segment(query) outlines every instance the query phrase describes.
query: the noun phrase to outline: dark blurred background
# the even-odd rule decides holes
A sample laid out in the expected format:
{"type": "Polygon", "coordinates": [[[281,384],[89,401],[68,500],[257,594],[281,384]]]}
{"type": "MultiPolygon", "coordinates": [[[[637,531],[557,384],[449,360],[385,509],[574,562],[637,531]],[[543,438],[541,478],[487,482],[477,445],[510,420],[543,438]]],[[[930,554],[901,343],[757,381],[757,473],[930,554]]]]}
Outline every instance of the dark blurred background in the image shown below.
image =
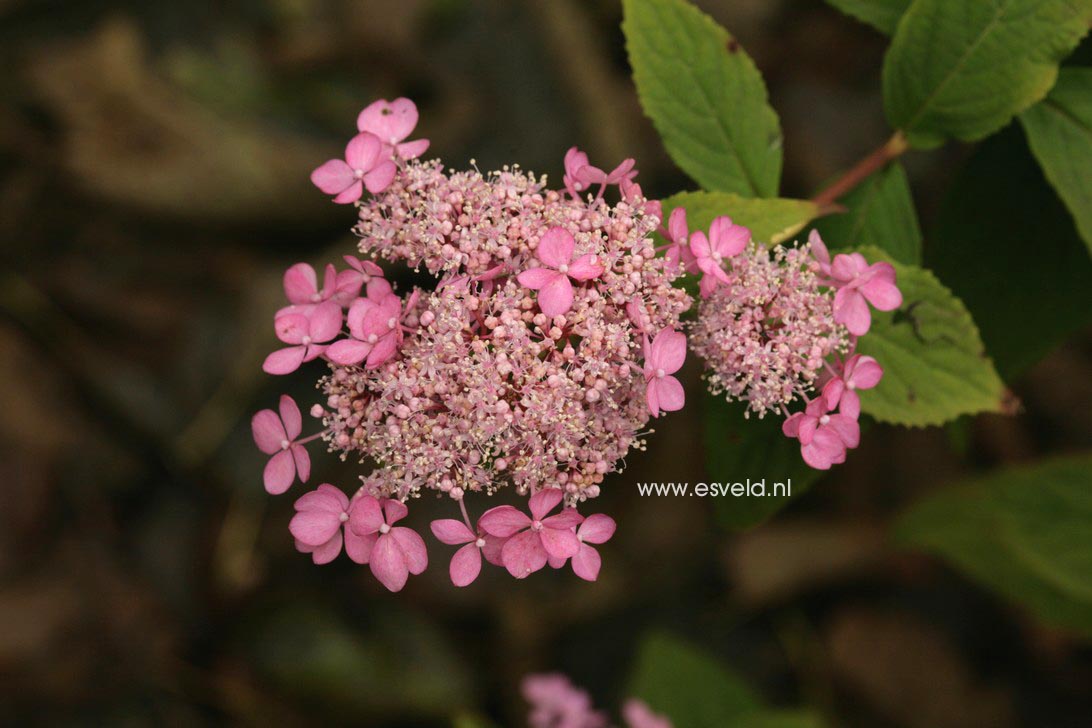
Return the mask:
{"type": "MultiPolygon", "coordinates": [[[[637,497],[635,481],[680,481],[768,474],[703,474],[697,406],[660,421],[649,448],[608,481],[599,505],[620,523],[598,584],[583,584],[566,569],[518,582],[493,569],[467,590],[454,589],[445,576],[452,549],[430,542],[431,569],[395,596],[345,558],[320,569],[294,550],[287,529],[293,497],[269,498],[261,487],[263,458],[250,441],[249,417],[287,387],[303,404],[316,401],[314,368],[277,381],[259,371],[274,342],[270,316],[282,298],[280,275],[291,262],[332,260],[353,249],[351,209],[334,206],[307,181],[311,168],[340,152],[360,108],[376,97],[412,96],[421,108],[420,132],[448,165],[489,168],[514,161],[559,181],[564,151],[577,143],[605,166],[636,156],[646,192],[659,196],[692,186],[667,157],[629,81],[617,0],[169,0],[1,0],[0,10],[0,234],[3,255],[0,321],[0,724],[111,725],[253,723],[442,726],[461,710],[475,711],[506,727],[523,724],[517,680],[528,671],[564,670],[608,707],[620,700],[638,637],[652,627],[695,640],[730,664],[772,705],[811,705],[837,726],[1079,726],[1092,712],[1090,650],[927,557],[894,551],[885,540],[885,526],[904,504],[966,473],[1089,445],[1092,428],[1091,348],[1087,330],[1011,381],[1021,411],[923,431],[873,426],[859,451],[766,525],[738,535],[719,527],[711,500],[637,497]]],[[[878,84],[886,38],[815,0],[702,0],[698,4],[734,33],[765,74],[785,135],[785,195],[807,197],[887,137],[878,84]]],[[[926,236],[969,149],[951,146],[906,158],[926,236]]],[[[352,487],[358,473],[314,448],[314,481],[352,487]]],[[[423,498],[416,526],[441,505],[423,498]]],[[[690,363],[688,389],[697,403],[698,369],[690,363]]]]}

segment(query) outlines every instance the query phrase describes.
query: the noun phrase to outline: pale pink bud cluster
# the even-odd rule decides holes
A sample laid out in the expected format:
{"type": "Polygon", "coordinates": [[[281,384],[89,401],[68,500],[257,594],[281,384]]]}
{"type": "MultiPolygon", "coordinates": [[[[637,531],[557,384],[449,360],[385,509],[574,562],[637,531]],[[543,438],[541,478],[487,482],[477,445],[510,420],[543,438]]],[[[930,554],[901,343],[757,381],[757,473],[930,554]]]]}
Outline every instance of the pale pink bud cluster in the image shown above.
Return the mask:
{"type": "Polygon", "coordinates": [[[678,239],[686,237],[685,213],[673,212],[667,235],[680,250],[674,259],[702,272],[702,299],[698,315],[690,330],[692,350],[705,361],[710,392],[747,403],[748,411],[763,417],[771,411],[785,415],[784,434],[800,440],[802,457],[809,466],[824,470],[845,460],[847,450],[858,446],[860,405],[856,390],[875,387],[884,372],[874,359],[854,353],[858,337],[866,333],[870,325],[869,303],[881,310],[892,310],[902,304],[892,265],[885,263],[868,264],[859,253],[835,255],[833,263],[818,233],[813,232],[805,246],[768,248],[750,240],[749,232],[723,217],[715,219],[708,235],[695,231],[684,249],[678,239]],[[789,406],[797,400],[804,402],[805,411],[790,415],[789,406]]]}
{"type": "Polygon", "coordinates": [[[376,102],[362,112],[345,159],[328,161],[311,176],[318,188],[358,207],[359,250],[367,257],[402,262],[433,275],[436,285],[399,295],[373,260],[346,257],[347,270],[326,266],[321,287],[312,266],[297,263],[284,276],[289,305],[276,313],[274,330],[285,346],[266,358],[265,372],[284,375],[317,358],[330,368],[319,384],[326,398],[309,411],[323,423],[322,431],[303,440],[290,406],[255,416],[255,440],[272,458],[266,474],[266,490],[283,493],[297,476],[306,481],[310,468],[303,442],[319,436],[344,459],[354,457],[373,468],[352,500],[328,484],[299,500],[292,530],[299,548],[323,564],[345,548],[352,560],[369,564],[382,583],[395,591],[428,560],[415,532],[392,524],[406,515],[406,500],[430,489],[457,502],[462,518],[435,521],[432,529],[440,542],[461,546],[451,564],[451,580],[462,587],[476,578],[483,556],[520,578],[547,566],[571,565],[581,579],[597,579],[600,561],[596,548],[614,533],[614,521],[605,516],[579,516],[574,506],[597,495],[605,474],[616,471],[630,448],[641,448],[649,417],[682,408],[685,394],[673,375],[685,360],[686,337],[677,330],[692,299],[671,284],[678,272],[655,252],[651,236],[660,224],[658,204],[642,197],[632,159],[608,173],[595,167],[575,148],[565,157],[566,190],[546,190],[545,181],[514,167],[493,173],[445,171],[440,161],[417,161],[428,141],[405,142],[417,123],[417,109],[409,99],[376,102]],[[470,493],[490,494],[508,485],[529,499],[530,517],[508,506],[488,511],[473,525],[463,499],[470,493]],[[621,199],[612,205],[604,194],[618,185],[621,199]],[[598,183],[595,196],[579,194],[598,183]],[[561,513],[545,515],[561,503],[561,513]]]}
{"type": "MultiPolygon", "coordinates": [[[[521,690],[524,698],[530,706],[528,721],[529,728],[609,728],[611,724],[605,713],[595,709],[590,696],[586,691],[573,685],[567,676],[559,673],[529,674],[522,679],[521,690]]],[[[646,703],[636,698],[629,698],[624,703],[622,713],[626,728],[672,728],[673,724],[668,718],[653,712],[646,703]]]]}

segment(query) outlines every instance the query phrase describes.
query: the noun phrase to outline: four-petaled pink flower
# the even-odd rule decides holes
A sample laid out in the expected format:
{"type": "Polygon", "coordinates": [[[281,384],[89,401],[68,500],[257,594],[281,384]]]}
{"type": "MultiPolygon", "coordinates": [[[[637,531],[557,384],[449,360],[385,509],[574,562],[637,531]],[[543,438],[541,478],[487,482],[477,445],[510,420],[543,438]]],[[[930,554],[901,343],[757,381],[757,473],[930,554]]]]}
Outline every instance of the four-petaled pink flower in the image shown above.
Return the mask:
{"type": "Polygon", "coordinates": [[[571,195],[575,198],[579,198],[579,193],[586,191],[592,184],[610,185],[630,181],[637,176],[634,159],[628,158],[622,161],[618,166],[608,173],[601,169],[590,164],[587,154],[581,151],[575,146],[567,151],[564,160],[565,173],[563,181],[571,195]]]}
{"type": "Polygon", "coordinates": [[[650,345],[647,334],[643,337],[644,360],[644,374],[646,382],[646,397],[649,410],[653,417],[658,417],[661,411],[667,412],[681,410],[685,401],[685,394],[681,383],[672,375],[680,369],[684,362],[686,353],[686,339],[685,335],[672,329],[665,329],[660,331],[650,345]]]}
{"type": "Polygon", "coordinates": [[[382,99],[375,101],[359,113],[357,121],[358,131],[374,134],[381,140],[389,157],[391,148],[397,151],[398,156],[403,159],[413,159],[418,157],[429,148],[429,139],[420,139],[408,142],[403,142],[418,124],[418,111],[414,101],[403,97],[390,102],[382,99]]]}
{"type": "Polygon", "coordinates": [[[855,419],[860,415],[860,399],[856,390],[874,388],[883,377],[883,369],[875,359],[865,355],[855,354],[847,359],[842,369],[841,376],[831,379],[823,388],[822,395],[829,411],[838,408],[841,413],[855,419]]]}
{"type": "Polygon", "coordinates": [[[708,237],[703,231],[695,231],[690,238],[690,252],[694,256],[696,266],[704,274],[699,287],[702,297],[708,297],[719,283],[726,283],[731,280],[722,266],[725,260],[739,254],[745,249],[751,238],[749,229],[732,223],[728,216],[719,216],[711,222],[708,237]]]}
{"type": "Polygon", "coordinates": [[[382,503],[371,495],[360,495],[349,516],[349,526],[354,533],[370,543],[369,564],[372,572],[381,583],[392,592],[400,591],[404,586],[410,574],[419,575],[427,566],[427,550],[423,539],[413,529],[392,525],[408,515],[408,508],[398,500],[383,499],[382,503]]]}
{"type": "Polygon", "coordinates": [[[383,157],[383,144],[376,135],[369,133],[360,133],[350,140],[346,147],[344,160],[330,159],[311,173],[311,181],[324,193],[335,195],[334,202],[341,204],[353,203],[361,198],[365,189],[374,194],[381,192],[390,185],[398,169],[392,160],[383,157]]]}
{"type": "MultiPolygon", "coordinates": [[[[587,581],[596,581],[601,567],[601,557],[597,549],[588,544],[600,545],[607,542],[613,535],[616,529],[616,522],[604,514],[593,514],[586,517],[582,523],[578,526],[575,533],[580,543],[580,547],[576,554],[571,557],[571,562],[574,573],[581,578],[587,581]]],[[[551,556],[549,562],[552,568],[560,568],[565,564],[565,559],[557,559],[551,556]]]]}
{"type": "Polygon", "coordinates": [[[836,254],[831,267],[831,278],[838,288],[834,300],[834,321],[845,325],[852,335],[861,336],[867,333],[871,323],[870,304],[880,311],[896,310],[902,303],[902,295],[896,285],[896,271],[890,263],[878,262],[870,265],[860,253],[836,254]]]}
{"type": "Polygon", "coordinates": [[[486,533],[479,525],[479,533],[474,533],[464,522],[454,519],[438,519],[430,524],[434,536],[443,543],[450,545],[462,545],[452,557],[449,568],[449,574],[453,584],[458,587],[465,587],[474,581],[480,573],[482,555],[492,564],[502,565],[501,553],[505,540],[486,533]]]}
{"type": "Polygon", "coordinates": [[[536,258],[547,267],[530,269],[522,272],[517,276],[520,283],[528,288],[539,291],[538,302],[541,312],[550,317],[564,314],[571,308],[574,293],[570,278],[579,282],[595,279],[604,273],[605,269],[594,254],[585,254],[573,262],[572,258],[575,246],[575,238],[562,227],[552,227],[542,236],[535,251],[536,258]]]}
{"type": "Polygon", "coordinates": [[[329,484],[320,484],[317,489],[300,497],[293,506],[297,512],[290,522],[289,529],[295,540],[297,551],[311,554],[313,562],[318,565],[329,563],[340,553],[343,544],[350,559],[359,564],[368,563],[374,542],[353,532],[348,526],[352,513],[362,500],[357,496],[351,500],[339,489],[329,484]]]}
{"type": "Polygon", "coordinates": [[[269,374],[282,375],[295,371],[302,363],[313,360],[325,352],[328,343],[338,335],[342,322],[342,309],[335,301],[327,301],[317,305],[307,313],[299,312],[287,312],[279,314],[275,320],[275,333],[282,342],[292,345],[273,352],[264,361],[263,370],[269,374]]]}
{"type": "Polygon", "coordinates": [[[804,460],[810,467],[820,470],[827,470],[834,464],[845,462],[847,448],[854,448],[859,444],[860,430],[856,419],[845,414],[831,414],[824,397],[819,395],[809,402],[804,412],[797,412],[786,419],[782,425],[783,432],[786,436],[798,439],[801,444],[801,453],[804,460]]]}
{"type": "Polygon", "coordinates": [[[347,317],[351,338],[338,340],[327,349],[329,359],[340,365],[356,365],[366,359],[366,368],[373,369],[381,365],[394,356],[403,338],[400,320],[402,312],[402,300],[394,293],[385,293],[378,302],[370,298],[359,298],[352,304],[347,317]]]}
{"type": "Polygon", "coordinates": [[[497,506],[485,512],[479,520],[479,527],[490,535],[507,540],[501,551],[501,562],[514,577],[521,579],[543,568],[551,557],[558,559],[569,559],[579,552],[581,543],[572,529],[584,520],[573,508],[564,508],[559,514],[547,516],[563,499],[563,492],[557,488],[544,488],[529,498],[530,517],[510,505],[497,506]]]}
{"type": "Polygon", "coordinates": [[[263,477],[265,488],[270,494],[278,495],[285,492],[291,485],[298,473],[301,482],[306,482],[310,473],[310,457],[304,446],[296,442],[302,430],[302,420],[299,408],[291,397],[282,394],[279,403],[279,415],[271,409],[261,410],[252,417],[252,433],[255,443],[262,452],[272,456],[265,466],[263,477]]]}

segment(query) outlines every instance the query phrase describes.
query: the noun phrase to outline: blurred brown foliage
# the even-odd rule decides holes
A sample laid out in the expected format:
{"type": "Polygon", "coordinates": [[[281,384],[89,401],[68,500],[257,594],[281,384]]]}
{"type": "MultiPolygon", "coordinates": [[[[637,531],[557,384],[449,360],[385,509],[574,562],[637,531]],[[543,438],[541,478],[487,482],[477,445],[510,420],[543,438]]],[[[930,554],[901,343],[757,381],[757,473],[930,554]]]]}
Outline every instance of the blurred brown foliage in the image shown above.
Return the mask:
{"type": "MultiPolygon", "coordinates": [[[[285,385],[304,402],[314,397],[309,373],[274,382],[260,373],[259,362],[274,343],[269,318],[280,298],[280,272],[294,260],[320,261],[351,250],[350,216],[309,186],[308,171],[341,148],[359,108],[375,97],[413,96],[422,108],[421,131],[450,165],[513,163],[558,176],[565,148],[577,143],[606,165],[634,155],[647,192],[664,195],[687,186],[641,113],[628,74],[614,0],[231,0],[227,2],[6,0],[0,4],[0,231],[3,259],[0,316],[0,724],[354,723],[358,725],[443,725],[461,708],[481,711],[506,726],[519,724],[518,677],[531,670],[565,669],[607,705],[621,694],[636,638],[652,625],[692,637],[736,667],[774,704],[812,704],[840,725],[946,726],[1077,725],[1091,713],[1092,662],[1087,647],[1037,626],[1022,613],[924,557],[892,553],[883,530],[896,508],[966,469],[1089,441],[1092,394],[1087,341],[1059,350],[1015,384],[1024,412],[926,432],[875,428],[851,461],[766,526],[736,537],[717,529],[708,500],[636,498],[634,480],[702,480],[695,409],[663,420],[648,452],[630,457],[627,471],[607,484],[602,505],[621,525],[596,585],[554,572],[517,583],[495,572],[464,591],[446,582],[447,549],[430,547],[432,568],[399,595],[386,594],[365,571],[344,561],[318,569],[293,551],[286,529],[292,498],[268,499],[260,485],[261,457],[250,441],[248,419],[285,385]]],[[[785,132],[786,193],[806,196],[885,136],[878,90],[884,39],[814,0],[704,0],[699,4],[733,31],[764,71],[785,132]]],[[[907,160],[926,226],[962,149],[907,160]]],[[[315,482],[353,483],[353,468],[319,456],[315,482]]]]}

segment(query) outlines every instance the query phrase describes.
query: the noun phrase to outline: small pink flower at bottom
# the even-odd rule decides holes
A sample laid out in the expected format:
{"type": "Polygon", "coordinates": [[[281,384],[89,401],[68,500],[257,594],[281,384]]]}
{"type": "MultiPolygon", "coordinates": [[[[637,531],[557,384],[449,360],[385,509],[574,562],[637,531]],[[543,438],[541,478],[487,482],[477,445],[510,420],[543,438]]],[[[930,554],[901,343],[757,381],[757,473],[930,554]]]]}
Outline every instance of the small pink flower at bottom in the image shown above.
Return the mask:
{"type": "Polygon", "coordinates": [[[458,587],[465,587],[474,581],[480,573],[482,556],[495,565],[503,565],[500,554],[505,540],[483,532],[475,534],[461,521],[453,519],[440,519],[431,522],[431,529],[435,537],[443,543],[450,545],[464,544],[452,557],[449,568],[449,573],[453,584],[458,587]]]}
{"type": "Polygon", "coordinates": [[[294,505],[297,512],[290,522],[289,529],[294,538],[297,550],[304,553],[311,553],[314,564],[330,563],[340,552],[343,544],[350,559],[360,564],[367,564],[374,543],[355,534],[347,525],[353,511],[361,499],[355,498],[351,501],[341,490],[329,484],[321,484],[317,489],[301,496],[294,505]]]}
{"type": "Polygon", "coordinates": [[[378,137],[370,133],[361,133],[351,139],[346,147],[344,160],[330,159],[311,173],[311,180],[323,193],[335,195],[334,203],[347,204],[355,202],[361,198],[365,188],[371,193],[376,194],[386,189],[393,181],[397,168],[393,161],[382,158],[383,145],[378,137]]]}
{"type": "Polygon", "coordinates": [[[545,567],[550,557],[557,559],[569,559],[580,550],[580,542],[572,529],[584,520],[573,508],[565,508],[558,514],[546,517],[563,499],[563,492],[557,488],[544,488],[529,498],[530,517],[510,505],[497,506],[484,513],[479,520],[479,525],[487,534],[507,540],[501,551],[501,562],[514,577],[521,579],[545,567]]]}
{"type": "Polygon", "coordinates": [[[890,263],[879,262],[869,265],[861,253],[837,254],[831,266],[831,278],[838,288],[834,300],[834,321],[845,325],[854,336],[862,336],[868,332],[871,322],[871,315],[868,304],[881,311],[893,311],[902,304],[902,295],[896,285],[896,271],[890,263]]]}
{"type": "Polygon", "coordinates": [[[261,410],[252,417],[252,434],[256,444],[263,453],[272,456],[265,466],[263,477],[265,488],[270,494],[283,494],[291,485],[298,473],[301,482],[306,482],[310,473],[310,457],[304,446],[295,442],[302,430],[302,420],[299,408],[291,397],[282,394],[279,404],[279,416],[271,409],[261,410]]]}
{"type": "Polygon", "coordinates": [[[875,359],[869,356],[857,354],[848,358],[843,367],[841,377],[832,379],[823,387],[822,394],[829,411],[838,408],[841,413],[855,419],[860,415],[860,400],[857,389],[870,389],[876,386],[883,377],[883,369],[875,359]]]}
{"type": "Polygon", "coordinates": [[[695,265],[704,274],[699,287],[702,297],[708,297],[719,283],[728,283],[730,279],[722,264],[727,260],[737,255],[745,249],[751,238],[750,229],[732,223],[728,216],[719,216],[711,222],[708,237],[701,231],[695,231],[690,238],[690,251],[695,259],[695,265]]]}
{"type": "Polygon", "coordinates": [[[404,586],[410,574],[421,574],[427,566],[427,550],[423,539],[412,529],[392,525],[408,515],[408,508],[401,502],[391,499],[380,501],[369,495],[363,495],[358,498],[350,516],[349,525],[354,533],[372,544],[369,563],[372,572],[379,581],[392,592],[400,591],[404,586]]]}
{"type": "Polygon", "coordinates": [[[623,705],[622,714],[629,728],[673,728],[673,724],[667,717],[653,712],[649,706],[641,700],[636,698],[629,698],[623,705]]]}
{"type": "MultiPolygon", "coordinates": [[[[616,522],[604,514],[591,514],[577,527],[576,535],[581,544],[577,553],[571,557],[571,562],[574,573],[579,577],[587,581],[596,581],[601,567],[601,558],[598,551],[591,544],[599,545],[607,542],[613,535],[616,529],[616,522]]],[[[561,568],[565,564],[565,559],[556,559],[551,556],[549,560],[550,567],[561,568]]]]}
{"type": "Polygon", "coordinates": [[[646,334],[643,341],[644,355],[644,374],[646,382],[646,397],[649,410],[653,417],[658,417],[661,411],[676,411],[681,409],[685,402],[685,392],[680,382],[672,375],[679,370],[684,362],[686,353],[686,339],[685,335],[672,329],[664,329],[658,333],[650,345],[646,334]]]}
{"type": "Polygon", "coordinates": [[[834,464],[845,462],[847,448],[854,448],[859,444],[860,430],[857,420],[845,414],[829,414],[824,397],[818,396],[808,403],[805,412],[798,412],[792,415],[783,422],[782,429],[786,436],[798,439],[801,444],[801,454],[804,460],[810,467],[820,470],[827,470],[834,464]]]}
{"type": "Polygon", "coordinates": [[[532,708],[527,720],[530,728],[607,728],[608,724],[606,716],[594,709],[590,696],[587,692],[574,686],[565,675],[555,674],[533,674],[525,676],[521,685],[521,692],[532,708]]]}
{"type": "Polygon", "coordinates": [[[384,99],[377,100],[360,112],[357,121],[358,131],[375,134],[382,141],[388,155],[392,148],[397,151],[398,156],[403,159],[413,159],[418,157],[429,148],[429,139],[420,139],[408,142],[403,142],[415,128],[419,118],[417,107],[413,101],[404,97],[389,102],[384,99]]]}
{"type": "Polygon", "coordinates": [[[575,241],[572,235],[562,227],[552,227],[542,237],[535,251],[536,258],[547,267],[529,269],[518,274],[517,278],[522,286],[539,291],[538,302],[541,312],[550,317],[564,314],[571,308],[574,294],[570,278],[579,282],[595,279],[602,275],[605,269],[594,254],[587,254],[573,261],[575,241]]]}
{"type": "Polygon", "coordinates": [[[268,374],[281,375],[288,374],[298,369],[301,364],[315,359],[326,351],[328,342],[334,339],[340,331],[342,322],[342,309],[335,301],[326,301],[316,306],[308,313],[289,312],[278,315],[275,319],[275,329],[277,337],[283,342],[292,345],[273,352],[264,360],[263,369],[268,374]]]}

